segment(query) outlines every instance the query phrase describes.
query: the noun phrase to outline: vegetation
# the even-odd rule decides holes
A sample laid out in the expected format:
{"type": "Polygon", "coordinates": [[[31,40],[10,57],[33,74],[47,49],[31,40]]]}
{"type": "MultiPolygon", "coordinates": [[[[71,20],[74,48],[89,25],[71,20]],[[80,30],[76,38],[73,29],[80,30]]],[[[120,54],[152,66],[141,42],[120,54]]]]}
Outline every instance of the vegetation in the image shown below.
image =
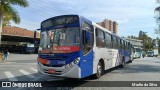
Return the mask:
{"type": "MultiPolygon", "coordinates": [[[[156,16],[155,17],[157,25],[157,29],[155,29],[155,34],[156,34],[160,35],[160,28],[159,30],[160,26],[160,6],[156,7],[154,11],[155,11],[156,16]]],[[[156,0],[157,3],[160,4],[160,0],[156,0]]]]}
{"type": "MultiPolygon", "coordinates": [[[[9,24],[10,19],[11,20],[17,24],[21,23],[20,22],[20,17],[18,11],[11,5],[16,5],[22,7],[27,7],[29,5],[27,1],[28,0],[0,0],[0,32],[1,32],[2,32],[2,25],[6,25],[9,24]]],[[[0,33],[0,42],[1,40],[1,33],[0,33]]]]}
{"type": "MultiPolygon", "coordinates": [[[[147,35],[147,32],[141,31],[140,30],[138,37],[134,36],[128,36],[128,38],[134,39],[138,39],[143,41],[144,45],[143,46],[145,51],[150,50],[154,48],[155,48],[156,44],[157,41],[158,47],[159,49],[160,47],[160,38],[157,37],[156,39],[153,39],[147,35]]],[[[160,49],[159,50],[160,52],[160,49]]]]}

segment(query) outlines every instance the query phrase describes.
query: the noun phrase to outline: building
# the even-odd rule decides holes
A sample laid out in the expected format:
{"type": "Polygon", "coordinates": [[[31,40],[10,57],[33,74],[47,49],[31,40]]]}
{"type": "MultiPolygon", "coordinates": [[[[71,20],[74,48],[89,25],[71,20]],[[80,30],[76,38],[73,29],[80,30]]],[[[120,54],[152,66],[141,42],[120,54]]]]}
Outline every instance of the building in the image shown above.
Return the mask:
{"type": "Polygon", "coordinates": [[[110,19],[109,22],[109,31],[113,32],[113,23],[110,19]]]}
{"type": "Polygon", "coordinates": [[[116,33],[117,35],[118,31],[118,23],[115,21],[113,21],[113,33],[116,33]]]}
{"type": "Polygon", "coordinates": [[[39,42],[40,38],[40,33],[38,33],[38,32],[25,29],[13,26],[5,26],[7,27],[3,27],[2,30],[2,35],[1,46],[0,48],[1,50],[6,48],[11,52],[17,52],[17,50],[20,51],[19,49],[23,47],[28,44],[33,44],[34,46],[35,42],[39,42]]]}
{"type": "Polygon", "coordinates": [[[142,57],[143,49],[143,40],[134,39],[128,38],[123,38],[130,42],[133,46],[134,47],[134,51],[133,58],[138,58],[142,57]]]}
{"type": "Polygon", "coordinates": [[[98,22],[97,24],[103,27],[112,32],[116,34],[118,34],[118,23],[115,21],[110,20],[106,19],[101,22],[98,22]]]}
{"type": "Polygon", "coordinates": [[[128,38],[124,38],[127,40],[134,46],[132,47],[136,47],[143,48],[143,40],[134,39],[128,38]]]}
{"type": "Polygon", "coordinates": [[[102,23],[101,21],[102,25],[101,26],[109,30],[110,30],[110,24],[108,19],[105,19],[102,23]]]}

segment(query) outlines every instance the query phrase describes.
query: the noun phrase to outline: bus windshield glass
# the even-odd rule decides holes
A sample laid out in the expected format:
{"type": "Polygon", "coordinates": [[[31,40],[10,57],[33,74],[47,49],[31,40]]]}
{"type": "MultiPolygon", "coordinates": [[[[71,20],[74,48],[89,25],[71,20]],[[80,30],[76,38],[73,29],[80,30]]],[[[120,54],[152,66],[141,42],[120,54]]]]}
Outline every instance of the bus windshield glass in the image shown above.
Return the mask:
{"type": "MultiPolygon", "coordinates": [[[[79,31],[79,27],[69,27],[65,28],[62,28],[54,29],[47,31],[45,31],[41,32],[41,42],[40,46],[44,49],[50,49],[50,48],[54,49],[54,47],[58,47],[57,46],[65,48],[68,47],[66,48],[75,47],[79,47],[80,45],[80,36],[79,38],[80,34],[79,31]]],[[[62,49],[63,48],[59,49],[62,50],[62,49]]]]}
{"type": "Polygon", "coordinates": [[[142,52],[142,49],[140,48],[135,48],[135,51],[138,52],[142,52]]]}
{"type": "Polygon", "coordinates": [[[153,54],[153,52],[149,52],[146,54],[153,54]]]}

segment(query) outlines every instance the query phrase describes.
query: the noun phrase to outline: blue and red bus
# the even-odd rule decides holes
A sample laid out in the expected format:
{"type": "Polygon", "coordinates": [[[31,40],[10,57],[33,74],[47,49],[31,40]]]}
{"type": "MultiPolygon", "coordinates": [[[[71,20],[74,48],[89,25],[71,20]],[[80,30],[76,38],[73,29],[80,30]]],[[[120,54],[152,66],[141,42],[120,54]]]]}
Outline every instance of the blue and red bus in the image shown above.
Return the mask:
{"type": "Polygon", "coordinates": [[[104,71],[114,67],[119,66],[124,67],[125,63],[131,61],[131,46],[130,42],[129,42],[106,29],[81,16],[77,15],[61,15],[63,16],[58,16],[50,18],[46,20],[41,23],[41,29],[40,27],[41,33],[39,51],[37,60],[38,62],[38,71],[44,74],[56,76],[60,77],[75,78],[83,78],[94,74],[95,78],[100,78],[104,71]]]}

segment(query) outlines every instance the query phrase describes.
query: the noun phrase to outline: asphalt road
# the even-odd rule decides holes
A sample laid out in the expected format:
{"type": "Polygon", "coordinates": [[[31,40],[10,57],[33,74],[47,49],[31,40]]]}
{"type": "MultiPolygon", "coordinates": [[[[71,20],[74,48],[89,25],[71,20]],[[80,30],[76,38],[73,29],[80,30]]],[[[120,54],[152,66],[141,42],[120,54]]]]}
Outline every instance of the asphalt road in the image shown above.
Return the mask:
{"type": "MultiPolygon", "coordinates": [[[[76,85],[73,89],[76,90],[80,90],[84,89],[91,90],[118,90],[116,89],[126,90],[131,89],[129,90],[136,89],[143,90],[141,89],[148,90],[156,90],[159,88],[155,87],[149,87],[151,88],[145,87],[142,88],[138,87],[96,87],[81,87],[86,84],[91,85],[93,81],[160,81],[160,57],[144,57],[146,58],[135,59],[132,63],[126,64],[124,68],[117,68],[110,70],[106,71],[104,75],[99,79],[92,79],[92,77],[88,77],[84,79],[81,80],[86,81],[82,83],[77,80],[76,85]]],[[[37,72],[36,61],[37,55],[35,54],[30,54],[26,55],[20,54],[10,54],[9,56],[9,60],[7,61],[0,62],[0,81],[71,81],[72,79],[57,78],[57,77],[48,76],[38,73],[37,72]]],[[[72,89],[70,88],[57,88],[60,90],[64,89],[67,90],[72,89]]],[[[24,88],[16,88],[16,90],[22,90],[26,88],[24,88]]],[[[27,88],[27,90],[33,90],[33,88],[27,88]]],[[[5,89],[6,90],[10,90],[10,88],[6,88],[5,89]]],[[[54,88],[51,89],[49,88],[46,89],[51,90],[54,88]]],[[[69,85],[71,83],[67,83],[66,86],[67,84],[69,85]]],[[[2,90],[4,89],[4,88],[0,88],[2,90]]]]}

